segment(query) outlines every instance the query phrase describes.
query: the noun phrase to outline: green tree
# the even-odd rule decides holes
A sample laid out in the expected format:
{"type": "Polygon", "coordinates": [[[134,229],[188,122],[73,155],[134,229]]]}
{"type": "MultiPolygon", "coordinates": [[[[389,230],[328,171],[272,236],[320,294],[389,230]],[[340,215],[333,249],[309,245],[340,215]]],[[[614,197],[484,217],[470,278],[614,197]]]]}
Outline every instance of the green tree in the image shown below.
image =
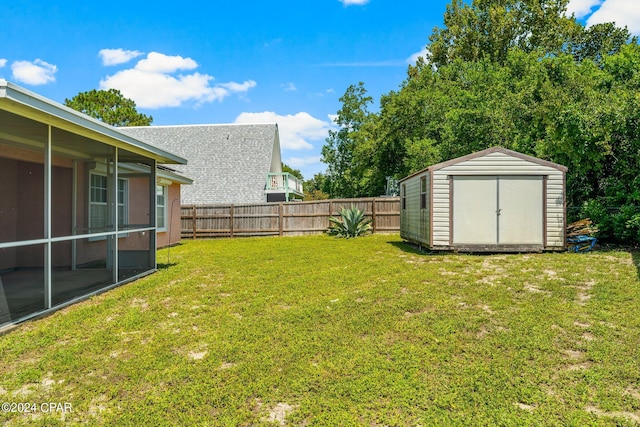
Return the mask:
{"type": "Polygon", "coordinates": [[[361,82],[356,85],[350,85],[339,101],[344,105],[338,112],[335,122],[338,126],[338,130],[330,130],[326,143],[322,149],[322,161],[328,165],[327,174],[330,184],[330,197],[356,197],[361,195],[360,186],[360,175],[354,160],[354,152],[362,137],[360,131],[372,119],[372,115],[368,110],[368,106],[373,100],[367,93],[363,83],[361,82]]]}
{"type": "Polygon", "coordinates": [[[640,47],[627,31],[612,24],[600,24],[586,29],[564,13],[567,0],[474,0],[470,3],[453,0],[447,10],[444,29],[435,29],[430,39],[429,55],[408,68],[407,78],[398,89],[382,96],[379,113],[371,114],[360,108],[351,86],[343,100],[342,115],[362,112],[358,126],[343,126],[335,133],[332,147],[344,146],[349,182],[359,195],[375,195],[387,176],[402,177],[432,164],[493,146],[502,146],[568,166],[567,195],[571,215],[592,216],[602,231],[601,236],[621,242],[640,242],[640,122],[639,96],[640,88],[640,47]]]}
{"type": "Polygon", "coordinates": [[[300,180],[304,179],[302,174],[300,170],[296,169],[294,169],[286,164],[282,162],[282,172],[290,173],[290,174],[294,176],[300,180]]]}
{"type": "Polygon", "coordinates": [[[614,23],[599,23],[583,30],[577,38],[576,42],[572,47],[575,58],[578,62],[588,58],[601,65],[604,58],[618,53],[626,44],[638,42],[636,38],[632,38],[627,28],[617,28],[614,23]]]}
{"type": "Polygon", "coordinates": [[[123,96],[120,91],[115,89],[103,90],[94,90],[86,92],[82,92],[70,99],[65,99],[64,104],[67,106],[106,123],[110,125],[119,127],[134,126],[147,126],[151,124],[153,120],[152,116],[148,116],[138,112],[134,101],[123,96]]]}
{"type": "Polygon", "coordinates": [[[465,61],[475,61],[486,58],[493,62],[504,63],[511,48],[518,48],[526,52],[541,50],[547,53],[556,54],[563,52],[581,32],[581,27],[573,18],[565,16],[566,6],[570,0],[474,0],[470,3],[460,0],[453,0],[447,7],[444,17],[444,28],[435,27],[430,38],[428,61],[439,68],[457,59],[465,61]]]}
{"type": "Polygon", "coordinates": [[[322,200],[329,199],[330,184],[329,180],[325,174],[321,173],[316,173],[313,178],[304,181],[303,187],[305,195],[305,200],[322,200]]]}

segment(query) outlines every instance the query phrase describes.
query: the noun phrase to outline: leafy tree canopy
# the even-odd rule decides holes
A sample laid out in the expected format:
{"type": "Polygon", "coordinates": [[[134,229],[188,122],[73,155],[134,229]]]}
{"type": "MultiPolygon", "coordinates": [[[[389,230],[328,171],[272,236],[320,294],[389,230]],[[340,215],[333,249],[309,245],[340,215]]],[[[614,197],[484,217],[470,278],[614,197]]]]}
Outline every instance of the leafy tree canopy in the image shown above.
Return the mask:
{"type": "Polygon", "coordinates": [[[300,170],[296,169],[294,169],[286,164],[282,162],[282,172],[290,173],[292,175],[301,180],[303,180],[304,179],[302,174],[300,170]]]}
{"type": "Polygon", "coordinates": [[[305,195],[305,200],[322,200],[329,199],[330,184],[328,179],[326,175],[321,173],[316,173],[313,178],[304,181],[303,187],[305,195]]]}
{"type": "Polygon", "coordinates": [[[400,178],[432,164],[493,146],[502,146],[568,166],[567,191],[570,216],[591,216],[599,226],[602,237],[621,242],[640,242],[640,117],[639,101],[640,83],[640,46],[627,30],[608,23],[585,28],[565,14],[567,0],[474,0],[470,3],[452,0],[445,15],[445,27],[434,29],[429,41],[427,56],[408,68],[407,78],[398,89],[382,96],[378,113],[368,112],[367,105],[372,102],[362,83],[350,86],[341,100],[343,107],[338,113],[339,130],[330,133],[323,150],[323,160],[328,166],[331,197],[376,196],[380,194],[388,177],[400,178]]]}
{"type": "Polygon", "coordinates": [[[67,106],[106,123],[110,125],[119,127],[134,126],[147,126],[152,123],[153,118],[138,112],[134,101],[123,96],[120,91],[115,89],[103,90],[94,90],[86,92],[82,92],[70,99],[65,99],[64,104],[67,106]]]}

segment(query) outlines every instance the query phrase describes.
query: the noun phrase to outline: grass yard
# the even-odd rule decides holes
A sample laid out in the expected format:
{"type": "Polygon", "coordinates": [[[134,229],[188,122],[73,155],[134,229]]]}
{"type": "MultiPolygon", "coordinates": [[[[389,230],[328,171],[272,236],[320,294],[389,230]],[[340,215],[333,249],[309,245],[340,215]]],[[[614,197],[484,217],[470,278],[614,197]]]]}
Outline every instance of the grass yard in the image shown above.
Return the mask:
{"type": "MultiPolygon", "coordinates": [[[[26,323],[0,338],[0,402],[32,402],[39,407],[32,413],[0,412],[0,422],[8,426],[84,424],[106,426],[286,425],[333,426],[499,425],[628,426],[640,425],[640,305],[639,254],[610,251],[586,254],[468,255],[418,253],[395,236],[379,235],[344,241],[324,236],[192,241],[171,249],[169,265],[162,265],[159,272],[38,320],[26,323]],[[72,411],[43,412],[41,403],[71,404],[72,411]]],[[[168,250],[161,250],[158,262],[167,263],[168,250]]]]}

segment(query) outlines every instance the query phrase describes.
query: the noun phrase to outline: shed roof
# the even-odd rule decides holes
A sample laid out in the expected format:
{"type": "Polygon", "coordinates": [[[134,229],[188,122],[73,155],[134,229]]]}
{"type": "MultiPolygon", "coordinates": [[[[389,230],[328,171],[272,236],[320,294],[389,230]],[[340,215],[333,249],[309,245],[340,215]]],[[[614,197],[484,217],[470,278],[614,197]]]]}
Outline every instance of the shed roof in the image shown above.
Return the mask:
{"type": "MultiPolygon", "coordinates": [[[[136,154],[155,159],[158,163],[167,164],[185,164],[187,159],[141,141],[130,135],[122,133],[119,129],[21,87],[0,78],[0,108],[15,114],[79,135],[113,146],[125,149],[136,154]]],[[[12,133],[11,123],[3,123],[3,132],[12,133]]]]}
{"type": "Polygon", "coordinates": [[[497,146],[446,161],[433,165],[414,173],[400,180],[401,182],[425,172],[438,170],[470,160],[496,153],[500,153],[536,164],[547,167],[559,170],[563,172],[567,172],[567,167],[548,161],[507,149],[502,147],[497,146]]]}
{"type": "Polygon", "coordinates": [[[119,129],[125,133],[155,146],[175,152],[189,160],[188,165],[175,167],[179,172],[193,179],[194,184],[182,189],[182,203],[193,204],[257,203],[264,202],[266,179],[268,172],[281,172],[281,158],[278,129],[276,124],[208,124],[200,125],[130,127],[119,129]]]}

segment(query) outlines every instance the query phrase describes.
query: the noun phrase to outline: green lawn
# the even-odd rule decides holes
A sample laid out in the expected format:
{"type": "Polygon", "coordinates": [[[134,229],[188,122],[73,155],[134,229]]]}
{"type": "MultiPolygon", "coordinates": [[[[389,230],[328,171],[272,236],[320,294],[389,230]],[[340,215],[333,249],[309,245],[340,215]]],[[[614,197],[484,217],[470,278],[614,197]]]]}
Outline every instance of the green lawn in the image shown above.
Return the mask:
{"type": "Polygon", "coordinates": [[[640,424],[640,255],[622,251],[601,251],[588,254],[466,255],[420,253],[394,236],[379,235],[342,241],[325,236],[192,241],[171,249],[169,266],[167,249],[159,252],[160,272],[27,324],[0,338],[0,402],[33,402],[38,410],[27,414],[0,412],[0,422],[10,426],[86,424],[105,426],[280,425],[363,426],[497,425],[630,426],[640,424]],[[71,405],[72,411],[44,412],[41,407],[46,402],[71,405]]]}

